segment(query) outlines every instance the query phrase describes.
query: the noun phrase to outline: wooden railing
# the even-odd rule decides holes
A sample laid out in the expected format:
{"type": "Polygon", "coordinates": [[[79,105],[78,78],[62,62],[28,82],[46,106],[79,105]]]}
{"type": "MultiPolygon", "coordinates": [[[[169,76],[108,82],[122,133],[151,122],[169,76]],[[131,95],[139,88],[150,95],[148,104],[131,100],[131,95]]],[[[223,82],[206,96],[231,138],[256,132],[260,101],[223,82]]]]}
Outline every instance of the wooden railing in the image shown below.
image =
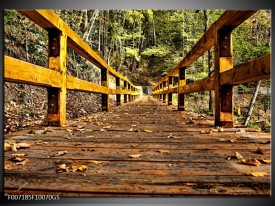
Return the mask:
{"type": "Polygon", "coordinates": [[[48,124],[54,126],[61,126],[65,125],[66,119],[66,91],[69,90],[98,93],[102,95],[102,111],[109,111],[110,105],[110,99],[108,95],[115,94],[116,96],[117,105],[121,105],[121,95],[124,95],[124,102],[131,101],[135,99],[140,93],[139,89],[132,84],[127,78],[120,74],[111,67],[99,56],[91,49],[89,45],[80,38],[59,16],[52,11],[48,10],[20,10],[19,12],[27,17],[42,28],[48,31],[49,44],[48,51],[48,68],[46,68],[32,64],[7,56],[4,57],[4,80],[10,82],[24,83],[38,86],[47,87],[48,91],[48,124]],[[82,80],[66,74],[66,67],[67,45],[83,57],[101,69],[101,85],[82,80]],[[116,89],[111,89],[109,86],[109,80],[110,74],[116,78],[116,89]],[[121,81],[123,81],[123,89],[121,86],[121,81]]]}
{"type": "Polygon", "coordinates": [[[270,79],[270,55],[263,56],[252,61],[233,67],[232,37],[231,34],[234,29],[256,12],[243,10],[239,11],[225,11],[217,21],[209,28],[178,65],[174,68],[153,88],[153,95],[158,97],[165,103],[168,95],[168,105],[172,104],[172,93],[178,93],[178,110],[185,110],[185,94],[195,92],[208,91],[215,90],[215,126],[224,126],[233,127],[233,87],[234,85],[247,83],[263,79],[270,79]],[[186,85],[186,69],[195,61],[213,46],[215,55],[214,64],[214,75],[186,85]],[[178,75],[178,86],[173,89],[173,77],[178,75]]]}

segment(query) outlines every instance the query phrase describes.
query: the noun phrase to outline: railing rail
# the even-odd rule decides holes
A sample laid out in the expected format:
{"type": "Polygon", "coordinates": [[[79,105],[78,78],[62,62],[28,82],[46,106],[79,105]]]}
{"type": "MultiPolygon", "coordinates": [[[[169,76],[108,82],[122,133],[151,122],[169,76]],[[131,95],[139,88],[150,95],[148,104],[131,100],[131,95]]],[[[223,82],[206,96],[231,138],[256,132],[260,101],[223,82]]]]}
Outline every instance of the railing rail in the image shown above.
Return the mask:
{"type": "Polygon", "coordinates": [[[224,12],[216,22],[208,29],[179,64],[168,73],[153,89],[153,95],[158,96],[165,104],[168,95],[168,105],[172,104],[172,93],[178,93],[178,110],[185,110],[185,94],[195,92],[208,91],[215,90],[215,125],[233,127],[233,87],[234,85],[247,83],[263,79],[270,79],[270,55],[266,55],[246,63],[239,65],[233,67],[233,60],[232,39],[231,32],[238,26],[256,12],[256,10],[250,11],[243,10],[239,11],[233,11],[229,10],[224,12]],[[194,82],[186,85],[186,69],[195,61],[213,46],[214,46],[215,57],[214,62],[214,75],[194,82]],[[178,74],[178,86],[174,88],[173,85],[173,78],[178,74]]]}
{"type": "Polygon", "coordinates": [[[108,95],[115,94],[116,96],[117,105],[121,105],[121,95],[124,95],[124,102],[131,101],[135,99],[140,94],[140,90],[127,78],[116,71],[105,62],[96,52],[91,49],[89,45],[78,36],[57,14],[50,10],[19,10],[19,12],[27,17],[39,26],[47,31],[49,40],[48,57],[49,68],[46,68],[39,66],[8,56],[4,56],[4,80],[10,82],[24,83],[38,86],[47,87],[48,91],[48,119],[49,125],[57,126],[61,126],[65,125],[66,119],[66,91],[70,90],[97,93],[102,95],[102,111],[109,111],[110,103],[108,95]],[[101,85],[82,80],[78,78],[66,74],[67,45],[83,57],[101,69],[101,85]],[[111,89],[109,86],[109,78],[110,74],[116,78],[116,89],[111,89]],[[124,86],[121,87],[122,80],[124,86]]]}

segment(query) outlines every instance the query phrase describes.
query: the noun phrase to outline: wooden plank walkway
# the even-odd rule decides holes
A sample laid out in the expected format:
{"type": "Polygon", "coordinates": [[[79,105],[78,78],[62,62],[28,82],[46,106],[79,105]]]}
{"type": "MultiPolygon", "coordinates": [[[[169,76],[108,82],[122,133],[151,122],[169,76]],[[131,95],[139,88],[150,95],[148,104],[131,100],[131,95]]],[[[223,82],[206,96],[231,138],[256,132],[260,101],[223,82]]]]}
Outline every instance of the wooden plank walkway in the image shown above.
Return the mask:
{"type": "Polygon", "coordinates": [[[200,118],[189,111],[176,111],[173,106],[167,106],[150,97],[146,96],[120,107],[116,107],[112,112],[96,114],[74,121],[69,122],[67,126],[59,128],[55,127],[50,127],[34,130],[36,134],[29,134],[25,131],[5,136],[5,143],[25,143],[30,144],[29,148],[19,149],[15,151],[8,151],[4,152],[5,158],[4,182],[6,194],[58,194],[62,196],[205,196],[214,195],[223,196],[227,195],[254,196],[269,196],[271,192],[270,180],[271,176],[271,165],[262,163],[259,167],[242,164],[234,157],[236,151],[246,159],[252,158],[270,160],[271,158],[270,134],[259,133],[246,128],[244,133],[243,128],[225,129],[222,133],[212,128],[213,118],[200,118]],[[246,172],[266,172],[265,176],[261,177],[247,176],[246,172]],[[17,165],[12,155],[17,154],[27,154],[18,161],[24,165],[17,165]],[[57,172],[58,165],[65,165],[69,171],[57,172]],[[86,171],[72,171],[79,165],[85,165],[78,168],[86,171]],[[260,155],[255,151],[259,148],[265,151],[260,155]],[[209,131],[210,129],[214,131],[208,134],[202,134],[201,131],[209,131]],[[231,161],[226,159],[232,155],[231,161]],[[25,165],[23,159],[28,159],[25,165]]]}

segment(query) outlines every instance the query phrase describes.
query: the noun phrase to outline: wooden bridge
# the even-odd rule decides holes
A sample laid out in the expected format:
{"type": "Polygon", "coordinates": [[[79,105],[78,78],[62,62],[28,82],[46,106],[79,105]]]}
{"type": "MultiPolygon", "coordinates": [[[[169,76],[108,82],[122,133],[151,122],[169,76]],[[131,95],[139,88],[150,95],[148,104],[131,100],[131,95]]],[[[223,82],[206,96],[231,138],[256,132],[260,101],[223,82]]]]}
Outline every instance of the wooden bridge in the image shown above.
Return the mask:
{"type": "Polygon", "coordinates": [[[126,78],[109,66],[67,25],[54,12],[46,10],[20,10],[19,12],[29,18],[49,33],[48,69],[7,56],[4,59],[4,73],[5,81],[31,84],[48,88],[48,127],[28,133],[24,131],[5,135],[5,156],[4,185],[6,194],[57,194],[67,196],[151,196],[216,195],[267,196],[271,194],[270,181],[271,177],[270,158],[271,160],[270,134],[261,133],[249,128],[233,127],[233,86],[239,84],[270,78],[270,55],[264,56],[244,64],[233,66],[232,55],[232,42],[231,31],[252,15],[256,11],[226,11],[207,31],[178,65],[156,85],[153,91],[154,98],[149,96],[140,96],[140,90],[126,78]],[[72,121],[66,121],[66,90],[71,90],[98,93],[102,95],[102,112],[72,121]],[[101,85],[81,80],[66,74],[66,54],[67,46],[101,69],[101,85]],[[207,117],[202,119],[184,108],[184,98],[186,93],[215,90],[215,118],[207,117]],[[214,45],[215,51],[215,71],[213,76],[188,84],[185,80],[185,72],[191,64],[214,45]],[[110,108],[109,97],[112,93],[116,95],[117,107],[110,108]],[[110,88],[109,83],[110,74],[116,78],[116,89],[110,88]],[[172,106],[172,93],[178,93],[178,107],[172,106]],[[172,88],[173,78],[178,75],[178,87],[172,88]]]}

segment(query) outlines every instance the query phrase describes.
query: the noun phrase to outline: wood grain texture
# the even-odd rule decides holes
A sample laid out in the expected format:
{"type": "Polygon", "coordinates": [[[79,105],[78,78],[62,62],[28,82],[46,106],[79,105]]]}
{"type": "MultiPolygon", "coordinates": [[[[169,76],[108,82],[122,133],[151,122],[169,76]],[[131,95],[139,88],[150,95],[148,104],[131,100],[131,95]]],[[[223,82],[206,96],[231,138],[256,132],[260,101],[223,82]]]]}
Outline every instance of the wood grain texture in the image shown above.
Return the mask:
{"type": "Polygon", "coordinates": [[[241,128],[224,129],[224,132],[214,132],[207,134],[201,134],[201,130],[210,130],[214,120],[202,122],[198,117],[193,124],[188,123],[188,119],[191,115],[190,111],[176,111],[174,106],[168,106],[149,97],[145,97],[122,106],[114,108],[111,113],[101,113],[70,122],[63,128],[46,128],[54,130],[45,134],[10,134],[5,137],[5,141],[12,141],[28,143],[32,147],[14,152],[6,151],[4,159],[6,168],[4,172],[5,194],[58,194],[62,196],[151,196],[246,196],[270,196],[271,167],[267,164],[263,164],[258,167],[241,164],[233,157],[237,151],[245,158],[271,159],[271,144],[266,142],[271,139],[271,135],[246,128],[244,133],[236,133],[241,128]],[[69,167],[76,165],[86,165],[89,169],[84,172],[70,172],[56,173],[56,167],[60,164],[65,164],[69,167]],[[16,153],[25,153],[28,160],[27,164],[19,166],[10,158],[16,153]],[[251,171],[266,172],[265,177],[253,177],[244,174],[251,171]],[[255,153],[258,147],[264,150],[264,154],[255,153]],[[65,155],[55,156],[59,151],[67,151],[65,155]],[[131,158],[130,155],[140,154],[140,158],[131,158]],[[130,131],[131,127],[139,131],[130,131]],[[79,130],[79,126],[83,126],[83,130],[79,130]],[[226,159],[231,156],[231,160],[226,159]]]}

